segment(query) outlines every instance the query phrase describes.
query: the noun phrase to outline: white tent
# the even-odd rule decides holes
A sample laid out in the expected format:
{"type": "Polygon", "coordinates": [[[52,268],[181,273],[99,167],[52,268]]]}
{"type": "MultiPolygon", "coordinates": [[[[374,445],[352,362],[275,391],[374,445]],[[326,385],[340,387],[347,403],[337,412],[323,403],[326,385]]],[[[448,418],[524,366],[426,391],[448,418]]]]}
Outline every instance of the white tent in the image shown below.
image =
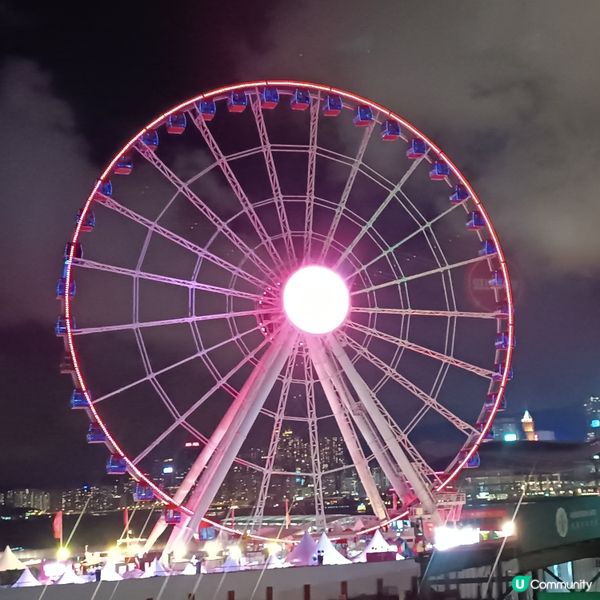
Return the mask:
{"type": "Polygon", "coordinates": [[[279,568],[284,566],[284,562],[286,562],[282,559],[277,557],[276,554],[270,554],[265,562],[265,567],[268,569],[279,568]]]}
{"type": "Polygon", "coordinates": [[[286,563],[293,566],[308,566],[316,564],[316,557],[315,553],[317,544],[309,534],[307,531],[305,533],[298,545],[288,554],[285,560],[286,563]]]}
{"type": "Polygon", "coordinates": [[[374,552],[386,552],[390,550],[390,546],[383,536],[380,530],[377,529],[371,539],[368,543],[363,551],[359,556],[354,559],[354,562],[367,562],[367,554],[374,552]]]}
{"type": "Polygon", "coordinates": [[[101,581],[118,581],[124,578],[117,572],[115,564],[112,562],[107,562],[101,571],[100,578],[101,581]]]}
{"type": "Polygon", "coordinates": [[[316,546],[315,553],[317,557],[317,565],[318,563],[318,557],[321,553],[323,557],[323,565],[339,565],[352,563],[349,559],[343,556],[335,547],[324,532],[323,532],[316,546]]]}
{"type": "MultiPolygon", "coordinates": [[[[197,575],[197,566],[192,561],[188,562],[184,568],[180,573],[180,574],[185,575],[197,575]]],[[[202,573],[203,574],[207,572],[205,567],[202,564],[200,567],[200,573],[202,573]]]]}
{"type": "Polygon", "coordinates": [[[235,558],[230,555],[229,554],[223,563],[222,568],[224,572],[236,571],[241,569],[244,565],[246,561],[245,557],[241,556],[237,558],[235,558]]]}
{"type": "Polygon", "coordinates": [[[86,579],[77,575],[70,565],[65,571],[61,577],[54,583],[59,584],[75,584],[86,583],[87,581],[86,579]]]}
{"type": "Polygon", "coordinates": [[[122,577],[124,578],[122,579],[136,579],[144,576],[144,572],[139,569],[135,568],[125,572],[122,577]]]}
{"type": "Polygon", "coordinates": [[[24,564],[19,560],[13,552],[11,548],[7,545],[5,549],[0,558],[0,571],[15,570],[22,570],[26,568],[24,564]]]}
{"type": "Polygon", "coordinates": [[[39,581],[35,577],[28,568],[25,568],[17,580],[11,587],[28,587],[41,585],[39,581]]]}
{"type": "Polygon", "coordinates": [[[144,574],[142,577],[146,578],[158,576],[168,576],[169,572],[161,563],[156,557],[149,565],[146,569],[144,574]]]}

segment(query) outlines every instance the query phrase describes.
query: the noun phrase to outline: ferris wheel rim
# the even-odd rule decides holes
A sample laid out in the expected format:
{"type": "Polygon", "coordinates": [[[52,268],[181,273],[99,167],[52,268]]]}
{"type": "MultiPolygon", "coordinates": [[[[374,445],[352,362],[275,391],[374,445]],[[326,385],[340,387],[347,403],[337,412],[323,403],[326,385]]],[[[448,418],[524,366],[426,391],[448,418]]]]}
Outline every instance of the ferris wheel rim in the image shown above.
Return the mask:
{"type": "MultiPolygon", "coordinates": [[[[506,366],[498,386],[495,402],[485,424],[468,452],[457,462],[437,488],[440,492],[452,483],[478,449],[489,430],[504,396],[512,359],[514,332],[514,309],[511,282],[505,257],[498,235],[484,205],[467,179],[440,147],[410,122],[379,104],[361,96],[335,87],[307,82],[288,80],[257,80],[223,87],[198,95],[165,111],[133,136],[115,155],[95,184],[82,210],[82,215],[87,214],[102,183],[106,181],[119,158],[131,150],[142,135],[163,123],[168,116],[191,107],[196,102],[240,90],[270,86],[293,88],[300,88],[339,95],[353,102],[367,105],[389,118],[394,119],[414,135],[424,140],[440,159],[447,163],[453,174],[469,192],[472,200],[482,215],[486,226],[496,246],[499,266],[504,278],[504,288],[508,305],[507,326],[509,341],[505,362],[506,366]]],[[[90,412],[105,434],[110,448],[126,460],[129,471],[134,478],[147,484],[161,500],[168,504],[175,504],[183,513],[192,514],[183,504],[177,503],[138,468],[114,438],[97,410],[91,398],[82,372],[74,338],[74,329],[70,318],[72,313],[71,298],[67,292],[64,299],[64,312],[66,320],[65,345],[74,365],[74,378],[78,387],[83,391],[88,402],[90,412]]],[[[71,244],[65,275],[67,290],[71,280],[75,247],[80,237],[83,219],[77,224],[70,240],[71,244]]],[[[244,533],[237,530],[217,525],[236,533],[244,533]]],[[[205,517],[205,522],[212,522],[205,517]]]]}

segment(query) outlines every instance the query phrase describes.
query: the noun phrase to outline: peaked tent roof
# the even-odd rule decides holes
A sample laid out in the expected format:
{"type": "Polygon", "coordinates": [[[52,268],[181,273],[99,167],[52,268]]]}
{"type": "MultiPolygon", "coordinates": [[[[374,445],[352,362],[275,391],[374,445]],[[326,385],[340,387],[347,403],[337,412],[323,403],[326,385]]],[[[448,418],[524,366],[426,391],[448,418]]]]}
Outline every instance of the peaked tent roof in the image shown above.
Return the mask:
{"type": "Polygon", "coordinates": [[[389,549],[389,543],[385,539],[379,529],[377,529],[363,551],[358,557],[354,559],[354,562],[367,562],[367,554],[373,552],[387,552],[389,549]]]}
{"type": "Polygon", "coordinates": [[[349,559],[343,556],[334,546],[327,536],[323,531],[316,546],[316,554],[323,553],[323,565],[339,565],[352,563],[349,559]]]}
{"type": "Polygon", "coordinates": [[[28,587],[41,585],[39,581],[35,577],[28,568],[25,568],[17,580],[11,587],[28,587]]]}
{"type": "MultiPolygon", "coordinates": [[[[197,573],[197,565],[190,561],[191,562],[188,562],[184,568],[180,573],[180,574],[185,575],[196,575],[197,573]]],[[[203,564],[202,564],[200,568],[200,573],[207,573],[206,569],[203,564]]]]}
{"type": "Polygon", "coordinates": [[[115,564],[112,562],[107,562],[104,567],[101,571],[100,577],[101,581],[118,581],[124,578],[117,572],[115,564]]]}
{"type": "Polygon", "coordinates": [[[315,553],[317,544],[307,531],[298,544],[287,556],[285,562],[294,566],[304,566],[316,564],[315,553]]]}
{"type": "Polygon", "coordinates": [[[26,568],[26,567],[17,557],[9,546],[7,545],[5,549],[0,558],[0,571],[15,570],[22,570],[26,568]]]}
{"type": "Polygon", "coordinates": [[[161,563],[158,558],[155,558],[150,564],[144,573],[143,577],[145,578],[157,576],[168,576],[169,572],[161,563]]]}
{"type": "Polygon", "coordinates": [[[78,576],[73,569],[72,566],[68,566],[63,574],[55,583],[58,584],[76,584],[85,583],[88,581],[82,577],[78,576]]]}

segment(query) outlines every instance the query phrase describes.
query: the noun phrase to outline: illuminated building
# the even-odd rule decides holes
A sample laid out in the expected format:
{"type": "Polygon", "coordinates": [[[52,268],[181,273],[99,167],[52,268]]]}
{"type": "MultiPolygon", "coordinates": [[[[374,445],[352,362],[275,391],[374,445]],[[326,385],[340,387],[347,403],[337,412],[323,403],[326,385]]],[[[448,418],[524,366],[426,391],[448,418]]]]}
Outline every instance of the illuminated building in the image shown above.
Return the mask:
{"type": "Polygon", "coordinates": [[[535,424],[533,419],[531,415],[528,410],[526,410],[521,420],[522,429],[525,437],[528,441],[537,441],[538,437],[535,431],[535,424]]]}
{"type": "Polygon", "coordinates": [[[600,396],[590,396],[583,404],[586,420],[586,440],[589,441],[600,438],[600,396]]]}

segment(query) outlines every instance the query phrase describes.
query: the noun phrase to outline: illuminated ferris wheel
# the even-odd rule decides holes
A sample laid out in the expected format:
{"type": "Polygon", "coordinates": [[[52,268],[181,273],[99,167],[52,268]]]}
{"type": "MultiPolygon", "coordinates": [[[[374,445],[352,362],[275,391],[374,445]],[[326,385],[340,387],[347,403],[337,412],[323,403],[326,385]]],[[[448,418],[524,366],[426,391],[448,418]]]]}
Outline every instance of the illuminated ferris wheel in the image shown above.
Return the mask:
{"type": "Polygon", "coordinates": [[[352,470],[376,519],[382,524],[395,517],[386,501],[390,488],[400,498],[402,511],[417,505],[436,523],[452,500],[451,484],[462,469],[477,466],[477,447],[490,436],[493,418],[503,407],[514,343],[513,306],[507,266],[493,224],[471,185],[439,147],[407,121],[368,99],[328,86],[289,81],[258,81],[226,87],[195,97],[162,114],[131,139],[107,165],[78,216],[76,228],[66,249],[58,293],[63,308],[55,329],[64,338],[66,353],[60,368],[74,379],[71,407],[88,412],[88,441],[108,446],[107,472],[135,477],[138,498],[164,501],[165,510],[148,543],[173,524],[167,548],[190,541],[236,463],[256,473],[257,486],[249,531],[260,538],[264,515],[280,504],[281,482],[299,476],[309,482],[306,491],[317,528],[326,527],[325,482],[339,471],[352,470]],[[168,486],[156,473],[155,465],[186,443],[197,450],[188,471],[168,486]],[[308,442],[309,460],[293,470],[282,464],[278,450],[283,431],[290,426],[308,442]],[[321,457],[321,438],[333,435],[342,437],[348,459],[344,466],[333,466],[321,457]],[[384,484],[373,476],[376,467],[385,475],[384,484]],[[264,450],[250,456],[248,447],[264,450]]]}

